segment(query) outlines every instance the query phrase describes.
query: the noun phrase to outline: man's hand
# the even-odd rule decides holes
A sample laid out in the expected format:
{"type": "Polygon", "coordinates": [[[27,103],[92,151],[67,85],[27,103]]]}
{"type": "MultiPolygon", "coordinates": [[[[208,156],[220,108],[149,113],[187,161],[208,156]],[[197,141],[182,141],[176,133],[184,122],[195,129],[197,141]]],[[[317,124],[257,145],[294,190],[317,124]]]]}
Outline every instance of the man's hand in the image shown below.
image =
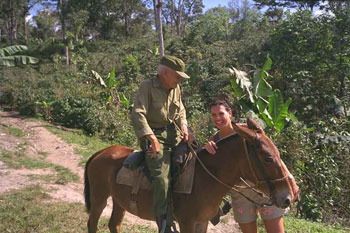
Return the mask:
{"type": "Polygon", "coordinates": [[[157,153],[160,151],[160,147],[159,142],[155,135],[151,134],[153,135],[146,135],[147,139],[151,142],[151,145],[147,151],[147,153],[151,158],[155,158],[157,157],[157,153]]]}
{"type": "Polygon", "coordinates": [[[181,129],[184,141],[186,142],[188,141],[191,145],[194,140],[194,137],[192,132],[190,132],[192,131],[188,129],[187,125],[183,124],[181,125],[181,129]]]}
{"type": "Polygon", "coordinates": [[[188,141],[189,136],[188,129],[187,125],[183,124],[181,125],[181,129],[184,141],[188,141]]]}

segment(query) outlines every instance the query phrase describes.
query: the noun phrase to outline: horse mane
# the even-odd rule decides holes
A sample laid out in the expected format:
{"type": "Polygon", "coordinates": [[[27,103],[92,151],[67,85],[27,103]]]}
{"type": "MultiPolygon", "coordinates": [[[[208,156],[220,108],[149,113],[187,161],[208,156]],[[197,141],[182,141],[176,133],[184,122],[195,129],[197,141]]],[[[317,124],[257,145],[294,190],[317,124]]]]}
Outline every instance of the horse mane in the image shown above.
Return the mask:
{"type": "MultiPolygon", "coordinates": [[[[225,144],[230,141],[234,140],[239,137],[241,137],[236,133],[223,138],[216,142],[216,145],[219,147],[225,144]]],[[[199,154],[203,154],[203,152],[209,153],[202,147],[201,147],[196,151],[198,155],[199,154]]]]}
{"type": "Polygon", "coordinates": [[[216,142],[216,145],[219,146],[226,143],[226,142],[234,140],[236,137],[239,137],[238,133],[233,133],[235,134],[232,134],[228,136],[223,138],[216,142]]]}

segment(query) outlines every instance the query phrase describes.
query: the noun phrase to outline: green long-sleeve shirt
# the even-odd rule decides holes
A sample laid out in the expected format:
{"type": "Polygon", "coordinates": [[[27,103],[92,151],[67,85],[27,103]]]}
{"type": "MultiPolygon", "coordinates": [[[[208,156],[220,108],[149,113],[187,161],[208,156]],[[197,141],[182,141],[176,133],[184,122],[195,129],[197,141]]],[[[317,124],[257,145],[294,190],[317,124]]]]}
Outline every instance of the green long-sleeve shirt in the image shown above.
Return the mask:
{"type": "Polygon", "coordinates": [[[143,81],[140,86],[134,102],[134,106],[131,115],[131,120],[135,131],[138,138],[153,134],[152,128],[159,128],[170,124],[175,121],[179,127],[184,124],[187,125],[186,114],[185,109],[181,100],[181,94],[179,85],[173,89],[167,90],[163,88],[158,77],[157,77],[143,81]]]}

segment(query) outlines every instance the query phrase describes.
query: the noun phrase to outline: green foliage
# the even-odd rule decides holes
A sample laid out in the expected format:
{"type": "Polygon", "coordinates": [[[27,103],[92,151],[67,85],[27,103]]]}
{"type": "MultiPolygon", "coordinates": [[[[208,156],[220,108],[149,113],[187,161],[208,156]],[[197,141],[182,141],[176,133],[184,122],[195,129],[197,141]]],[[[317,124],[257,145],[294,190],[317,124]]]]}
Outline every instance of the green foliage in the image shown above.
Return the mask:
{"type": "Polygon", "coordinates": [[[96,116],[98,111],[97,105],[90,99],[85,98],[80,99],[72,97],[68,97],[57,101],[53,103],[52,108],[52,115],[53,121],[60,123],[67,127],[75,128],[79,128],[83,129],[86,133],[90,134],[94,134],[98,132],[101,128],[101,124],[96,116]]]}
{"type": "Polygon", "coordinates": [[[106,82],[104,80],[97,72],[93,70],[91,71],[94,76],[98,81],[100,85],[106,89],[105,91],[100,93],[100,98],[107,104],[112,105],[116,105],[120,103],[128,110],[130,106],[130,102],[127,98],[124,93],[119,93],[117,89],[121,84],[120,77],[118,80],[115,76],[115,69],[113,68],[111,72],[108,74],[106,82]]]}
{"type": "Polygon", "coordinates": [[[297,117],[307,122],[321,119],[325,111],[329,113],[330,107],[329,100],[334,95],[349,102],[349,96],[345,93],[349,92],[348,80],[349,62],[348,55],[350,50],[349,41],[348,14],[346,17],[344,12],[349,12],[349,7],[341,7],[336,12],[334,17],[328,14],[324,14],[317,17],[313,17],[311,12],[307,11],[301,11],[291,15],[279,25],[276,28],[272,33],[271,38],[271,56],[275,64],[275,69],[279,71],[275,78],[275,85],[288,97],[292,97],[294,101],[292,108],[295,110],[297,117]]]}
{"type": "Polygon", "coordinates": [[[57,15],[54,11],[46,10],[42,10],[44,11],[39,11],[37,15],[33,16],[33,20],[34,19],[37,26],[32,29],[32,33],[34,34],[36,38],[39,38],[45,41],[46,40],[50,38],[54,38],[56,36],[55,33],[55,29],[57,22],[57,15]]]}
{"type": "MultiPolygon", "coordinates": [[[[249,1],[232,2],[228,7],[218,7],[201,14],[201,1],[195,1],[193,7],[185,0],[180,26],[176,29],[176,7],[172,10],[167,0],[163,5],[165,53],[181,57],[187,65],[187,72],[192,78],[182,82],[182,95],[190,125],[199,141],[204,143],[215,130],[208,114],[208,104],[215,98],[224,98],[232,103],[234,118],[239,119],[247,113],[263,118],[268,126],[279,134],[266,130],[274,139],[302,189],[302,198],[298,208],[302,217],[316,220],[349,222],[349,172],[348,145],[350,94],[350,45],[350,8],[345,1],[323,1],[325,11],[318,15],[313,15],[311,11],[301,10],[292,13],[279,8],[271,12],[258,11],[250,6],[249,1]],[[236,75],[233,79],[227,69],[232,66],[240,68],[230,72],[236,75]],[[246,74],[239,70],[255,70],[246,74]]],[[[39,58],[41,62],[36,66],[0,67],[0,103],[25,115],[41,117],[66,126],[80,128],[87,134],[125,145],[136,147],[137,143],[129,118],[133,95],[142,81],[155,75],[159,59],[156,34],[153,29],[152,6],[138,0],[128,1],[112,0],[105,4],[91,4],[87,1],[69,0],[63,13],[70,49],[70,66],[65,65],[65,44],[62,38],[62,30],[55,31],[59,13],[54,9],[50,12],[41,11],[35,19],[38,27],[30,26],[28,37],[25,41],[22,26],[18,24],[18,39],[33,49],[26,54],[39,58]]],[[[0,21],[2,31],[0,47],[7,47],[8,35],[14,36],[14,31],[7,31],[8,11],[0,21]]],[[[284,1],[283,4],[308,7],[308,1],[295,5],[296,1],[284,1]]],[[[14,13],[19,16],[24,8],[20,7],[14,13]]],[[[85,138],[83,143],[90,144],[89,139],[85,138]]],[[[51,1],[55,6],[59,1],[51,1]]]]}
{"type": "Polygon", "coordinates": [[[22,65],[35,64],[39,62],[40,61],[36,58],[30,56],[20,55],[14,55],[14,54],[28,50],[27,46],[21,45],[13,45],[11,46],[6,47],[0,49],[0,66],[5,66],[9,67],[13,66],[22,65]]]}
{"type": "Polygon", "coordinates": [[[44,112],[45,112],[45,113],[44,117],[46,121],[51,121],[52,116],[51,115],[51,109],[54,102],[55,101],[48,102],[44,101],[38,102],[40,101],[34,103],[42,107],[44,112]]]}
{"type": "Polygon", "coordinates": [[[204,15],[201,15],[199,20],[195,23],[193,27],[194,27],[189,35],[189,38],[193,44],[200,43],[212,43],[216,41],[223,40],[227,39],[229,34],[229,13],[225,7],[217,7],[207,11],[204,15]]]}
{"type": "Polygon", "coordinates": [[[349,191],[347,188],[350,180],[346,178],[350,173],[349,159],[345,159],[349,153],[350,139],[349,135],[350,125],[344,121],[331,118],[325,122],[316,122],[313,128],[309,129],[305,128],[301,123],[293,124],[283,130],[283,132],[275,136],[274,140],[281,153],[282,158],[295,176],[297,181],[301,188],[301,199],[298,204],[298,212],[304,218],[320,221],[336,222],[342,221],[340,216],[347,216],[349,207],[349,191]],[[342,132],[341,134],[336,132],[342,132]]]}
{"type": "MultiPolygon", "coordinates": [[[[230,82],[234,93],[239,100],[245,99],[250,101],[249,108],[255,110],[262,118],[269,127],[274,128],[278,133],[283,129],[286,122],[290,116],[288,109],[291,102],[291,97],[284,103],[283,97],[279,89],[273,90],[270,84],[265,80],[272,77],[266,72],[271,68],[272,62],[268,55],[268,59],[262,69],[259,69],[254,72],[253,84],[249,79],[246,72],[238,70],[234,68],[229,70],[232,77],[230,82]]],[[[241,108],[246,108],[246,101],[241,101],[241,108]]]]}

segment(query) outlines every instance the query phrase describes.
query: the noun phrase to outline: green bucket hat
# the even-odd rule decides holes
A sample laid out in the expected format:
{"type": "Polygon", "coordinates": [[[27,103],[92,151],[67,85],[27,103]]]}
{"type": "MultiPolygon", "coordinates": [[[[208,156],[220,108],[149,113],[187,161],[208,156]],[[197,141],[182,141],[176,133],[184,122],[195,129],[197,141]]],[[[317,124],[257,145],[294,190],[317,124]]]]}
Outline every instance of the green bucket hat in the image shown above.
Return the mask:
{"type": "Polygon", "coordinates": [[[160,64],[166,66],[170,68],[180,75],[181,77],[186,78],[191,78],[184,72],[185,70],[185,63],[180,59],[176,57],[168,55],[166,55],[162,57],[160,61],[160,64]]]}

